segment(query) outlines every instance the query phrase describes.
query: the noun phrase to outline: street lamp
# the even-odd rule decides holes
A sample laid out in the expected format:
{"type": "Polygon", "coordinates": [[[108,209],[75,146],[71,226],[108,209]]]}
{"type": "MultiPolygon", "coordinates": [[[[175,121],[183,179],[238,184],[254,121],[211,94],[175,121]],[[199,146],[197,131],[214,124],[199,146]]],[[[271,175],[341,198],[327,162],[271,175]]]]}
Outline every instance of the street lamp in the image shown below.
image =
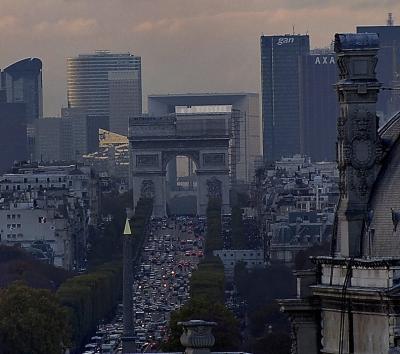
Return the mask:
{"type": "Polygon", "coordinates": [[[133,249],[132,240],[132,233],[129,220],[127,216],[123,233],[123,328],[123,334],[122,341],[123,353],[135,353],[136,351],[134,332],[133,313],[133,295],[132,291],[133,283],[133,260],[132,253],[133,249]]]}

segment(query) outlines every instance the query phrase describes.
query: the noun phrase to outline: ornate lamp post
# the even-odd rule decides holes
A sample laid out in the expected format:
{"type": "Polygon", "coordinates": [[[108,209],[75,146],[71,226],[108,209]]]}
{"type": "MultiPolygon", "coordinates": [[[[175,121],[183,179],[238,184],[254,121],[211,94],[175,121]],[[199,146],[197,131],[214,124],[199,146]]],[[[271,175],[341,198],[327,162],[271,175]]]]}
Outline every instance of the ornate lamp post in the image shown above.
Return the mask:
{"type": "Polygon", "coordinates": [[[132,238],[132,233],[129,220],[127,216],[123,233],[123,328],[123,338],[122,336],[123,353],[135,353],[136,349],[134,333],[133,312],[133,295],[132,291],[133,283],[133,259],[132,255],[133,251],[132,238]]]}

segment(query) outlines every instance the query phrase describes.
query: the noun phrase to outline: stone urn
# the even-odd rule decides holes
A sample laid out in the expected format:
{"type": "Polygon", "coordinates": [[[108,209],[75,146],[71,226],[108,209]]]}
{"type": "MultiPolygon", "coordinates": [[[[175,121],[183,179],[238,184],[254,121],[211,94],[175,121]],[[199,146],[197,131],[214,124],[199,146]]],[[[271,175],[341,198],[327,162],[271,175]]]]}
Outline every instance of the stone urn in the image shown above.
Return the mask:
{"type": "Polygon", "coordinates": [[[210,353],[210,348],[215,344],[215,339],[211,331],[212,327],[216,326],[216,322],[209,322],[201,320],[192,320],[185,322],[181,322],[177,323],[183,327],[183,333],[180,338],[180,341],[183,346],[186,347],[185,354],[206,354],[210,353]]]}

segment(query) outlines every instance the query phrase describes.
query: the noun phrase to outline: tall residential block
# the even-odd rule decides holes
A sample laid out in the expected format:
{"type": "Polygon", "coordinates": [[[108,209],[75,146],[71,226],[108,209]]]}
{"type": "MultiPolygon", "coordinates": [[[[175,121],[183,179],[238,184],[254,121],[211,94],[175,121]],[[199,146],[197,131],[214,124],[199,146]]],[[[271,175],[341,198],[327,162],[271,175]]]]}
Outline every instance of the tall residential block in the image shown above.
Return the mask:
{"type": "Polygon", "coordinates": [[[141,113],[142,109],[141,68],[141,58],[129,53],[113,53],[106,51],[98,51],[92,54],[84,54],[73,57],[67,59],[67,90],[68,108],[74,108],[85,109],[88,115],[100,117],[106,116],[112,122],[111,126],[118,130],[118,132],[127,134],[128,126],[128,118],[141,113]]]}
{"type": "Polygon", "coordinates": [[[261,36],[261,77],[262,99],[263,143],[264,161],[274,161],[283,156],[290,156],[300,152],[300,132],[299,77],[299,67],[300,57],[310,52],[309,35],[276,35],[272,36],[261,36]]]}
{"type": "Polygon", "coordinates": [[[19,61],[9,66],[2,71],[1,76],[1,86],[6,92],[7,103],[25,103],[25,109],[26,123],[30,124],[43,116],[42,62],[37,58],[28,58],[19,61]]]}

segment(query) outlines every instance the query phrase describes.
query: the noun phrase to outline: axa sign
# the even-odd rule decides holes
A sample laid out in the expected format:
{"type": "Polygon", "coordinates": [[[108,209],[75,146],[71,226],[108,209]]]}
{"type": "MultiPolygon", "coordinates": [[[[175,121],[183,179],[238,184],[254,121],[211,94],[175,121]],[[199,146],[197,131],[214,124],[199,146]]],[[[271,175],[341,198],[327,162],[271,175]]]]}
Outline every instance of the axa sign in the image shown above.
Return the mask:
{"type": "Polygon", "coordinates": [[[279,39],[278,37],[277,45],[281,46],[281,45],[285,44],[289,44],[294,43],[294,38],[292,37],[280,37],[279,39]]]}
{"type": "Polygon", "coordinates": [[[335,57],[333,56],[317,56],[316,55],[314,64],[335,64],[335,57]]]}

